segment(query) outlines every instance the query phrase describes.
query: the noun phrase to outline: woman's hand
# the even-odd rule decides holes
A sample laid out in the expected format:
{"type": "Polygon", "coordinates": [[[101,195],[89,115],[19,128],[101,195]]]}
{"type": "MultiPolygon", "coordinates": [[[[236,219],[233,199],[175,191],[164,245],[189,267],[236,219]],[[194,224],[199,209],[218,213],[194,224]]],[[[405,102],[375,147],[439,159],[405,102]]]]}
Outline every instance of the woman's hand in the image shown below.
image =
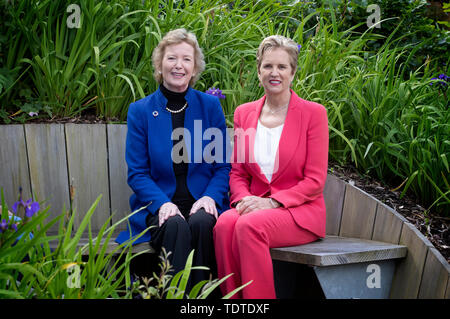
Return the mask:
{"type": "Polygon", "coordinates": [[[159,215],[159,227],[170,217],[174,216],[179,215],[184,219],[185,219],[176,205],[171,202],[166,202],[160,207],[158,215],[159,215]]]}
{"type": "Polygon", "coordinates": [[[280,203],[272,199],[255,196],[246,196],[236,205],[236,209],[240,215],[243,215],[251,212],[257,210],[272,209],[277,208],[281,206],[280,203]]]}
{"type": "Polygon", "coordinates": [[[211,197],[207,196],[203,196],[194,203],[191,209],[190,214],[191,215],[198,211],[200,208],[204,208],[206,212],[212,215],[217,219],[218,217],[218,213],[215,202],[211,197]]]}

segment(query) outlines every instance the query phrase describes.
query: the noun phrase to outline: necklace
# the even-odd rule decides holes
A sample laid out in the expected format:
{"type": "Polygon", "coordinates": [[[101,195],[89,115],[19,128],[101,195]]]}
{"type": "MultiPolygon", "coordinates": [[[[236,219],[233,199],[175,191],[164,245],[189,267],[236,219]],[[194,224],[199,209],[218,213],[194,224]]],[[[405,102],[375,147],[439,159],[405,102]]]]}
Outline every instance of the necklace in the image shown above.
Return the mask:
{"type": "Polygon", "coordinates": [[[178,110],[173,110],[169,109],[166,105],[166,110],[170,112],[170,113],[174,113],[174,114],[182,112],[187,106],[187,101],[182,108],[178,110]]]}
{"type": "Polygon", "coordinates": [[[285,106],[277,108],[276,110],[272,110],[271,107],[270,108],[267,102],[266,103],[267,107],[269,112],[272,114],[274,114],[282,110],[283,110],[288,107],[289,103],[288,102],[285,106]]]}

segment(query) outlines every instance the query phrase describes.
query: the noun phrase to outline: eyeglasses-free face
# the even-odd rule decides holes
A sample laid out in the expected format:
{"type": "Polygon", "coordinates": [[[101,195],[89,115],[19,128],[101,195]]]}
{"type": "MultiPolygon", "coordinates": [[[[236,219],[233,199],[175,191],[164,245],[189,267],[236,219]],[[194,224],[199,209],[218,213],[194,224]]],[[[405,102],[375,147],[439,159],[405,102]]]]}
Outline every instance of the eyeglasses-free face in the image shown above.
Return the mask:
{"type": "Polygon", "coordinates": [[[266,94],[270,94],[277,95],[289,92],[290,86],[294,76],[294,72],[289,62],[290,60],[289,54],[283,49],[279,48],[276,48],[264,53],[260,67],[258,71],[258,76],[261,83],[264,88],[266,94]]]}
{"type": "Polygon", "coordinates": [[[162,71],[163,83],[166,88],[174,92],[182,92],[186,90],[193,75],[195,65],[194,56],[194,48],[189,44],[185,42],[182,42],[178,44],[168,45],[165,50],[162,62],[162,71]]]}

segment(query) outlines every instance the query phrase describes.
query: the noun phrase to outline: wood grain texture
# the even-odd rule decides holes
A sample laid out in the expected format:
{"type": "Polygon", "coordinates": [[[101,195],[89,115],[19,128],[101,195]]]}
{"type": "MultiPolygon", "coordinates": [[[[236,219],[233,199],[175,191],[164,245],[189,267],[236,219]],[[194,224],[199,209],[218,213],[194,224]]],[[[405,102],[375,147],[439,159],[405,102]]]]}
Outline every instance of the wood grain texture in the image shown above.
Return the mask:
{"type": "MultiPolygon", "coordinates": [[[[127,183],[127,165],[125,159],[125,150],[127,129],[127,125],[107,124],[108,142],[109,172],[110,172],[109,181],[111,197],[111,210],[113,214],[113,224],[124,217],[130,214],[129,199],[132,193],[132,192],[127,183]]],[[[126,230],[126,222],[119,224],[118,229],[122,230],[126,230]]]]}
{"type": "Polygon", "coordinates": [[[408,254],[406,258],[400,262],[397,266],[392,285],[390,298],[399,299],[417,299],[428,249],[433,247],[431,243],[410,223],[404,223],[399,243],[408,247],[408,254]]]}
{"type": "Polygon", "coordinates": [[[27,154],[24,130],[23,125],[0,125],[0,189],[3,189],[6,203],[9,208],[18,200],[19,192],[19,187],[22,187],[22,197],[25,201],[32,197],[27,154]]]}
{"type": "Polygon", "coordinates": [[[398,244],[399,242],[403,224],[408,221],[406,219],[391,208],[385,205],[380,202],[378,202],[376,215],[373,234],[372,239],[373,240],[398,244]]]}
{"type": "Polygon", "coordinates": [[[408,249],[404,246],[385,243],[368,240],[353,238],[347,238],[335,236],[327,236],[326,238],[312,243],[292,247],[274,248],[271,249],[271,255],[273,259],[317,266],[327,266],[376,261],[400,258],[404,257],[408,249]]]}
{"type": "Polygon", "coordinates": [[[425,265],[422,279],[420,287],[419,292],[418,298],[423,299],[444,299],[449,279],[450,267],[449,263],[446,260],[435,248],[429,248],[425,265]]]}
{"type": "Polygon", "coordinates": [[[446,293],[445,295],[445,299],[450,299],[450,278],[447,283],[446,293]]]}
{"type": "Polygon", "coordinates": [[[106,128],[104,124],[91,124],[87,125],[79,124],[66,124],[65,127],[69,175],[69,181],[74,186],[75,196],[73,206],[77,210],[75,221],[75,229],[79,226],[84,216],[99,195],[103,195],[91,219],[91,225],[93,230],[99,230],[110,216],[110,207],[107,152],[106,141],[106,128]]]}
{"type": "Polygon", "coordinates": [[[337,177],[333,175],[328,174],[324,190],[324,197],[327,211],[326,216],[326,235],[338,235],[340,227],[341,221],[343,204],[344,200],[345,190],[345,182],[341,180],[337,177]]]}
{"type": "Polygon", "coordinates": [[[370,239],[372,238],[373,229],[376,211],[377,203],[376,199],[354,186],[347,184],[346,187],[344,203],[340,231],[339,235],[343,237],[370,239]]]}
{"type": "MultiPolygon", "coordinates": [[[[69,210],[70,202],[66,152],[64,133],[64,125],[60,124],[26,124],[25,129],[29,159],[30,176],[32,188],[34,193],[39,200],[46,200],[45,206],[50,205],[50,218],[53,218],[61,214],[64,207],[69,210]]],[[[58,224],[53,226],[52,230],[57,230],[58,224]]]]}

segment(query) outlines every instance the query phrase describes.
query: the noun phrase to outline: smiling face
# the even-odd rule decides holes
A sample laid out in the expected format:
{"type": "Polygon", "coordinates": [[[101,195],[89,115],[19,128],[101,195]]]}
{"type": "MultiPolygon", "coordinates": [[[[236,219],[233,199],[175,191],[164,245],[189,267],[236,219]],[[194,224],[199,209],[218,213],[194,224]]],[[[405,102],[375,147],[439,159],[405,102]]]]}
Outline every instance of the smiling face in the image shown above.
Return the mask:
{"type": "Polygon", "coordinates": [[[189,44],[185,42],[182,42],[177,44],[168,45],[165,49],[162,61],[161,69],[163,80],[163,85],[168,89],[174,92],[184,92],[187,88],[192,77],[195,65],[194,54],[194,48],[189,44]]]}
{"type": "Polygon", "coordinates": [[[262,59],[260,67],[258,71],[258,76],[261,83],[264,88],[266,94],[271,94],[276,95],[288,92],[295,73],[290,64],[290,58],[288,53],[283,49],[279,48],[275,48],[265,52],[262,59]]]}

